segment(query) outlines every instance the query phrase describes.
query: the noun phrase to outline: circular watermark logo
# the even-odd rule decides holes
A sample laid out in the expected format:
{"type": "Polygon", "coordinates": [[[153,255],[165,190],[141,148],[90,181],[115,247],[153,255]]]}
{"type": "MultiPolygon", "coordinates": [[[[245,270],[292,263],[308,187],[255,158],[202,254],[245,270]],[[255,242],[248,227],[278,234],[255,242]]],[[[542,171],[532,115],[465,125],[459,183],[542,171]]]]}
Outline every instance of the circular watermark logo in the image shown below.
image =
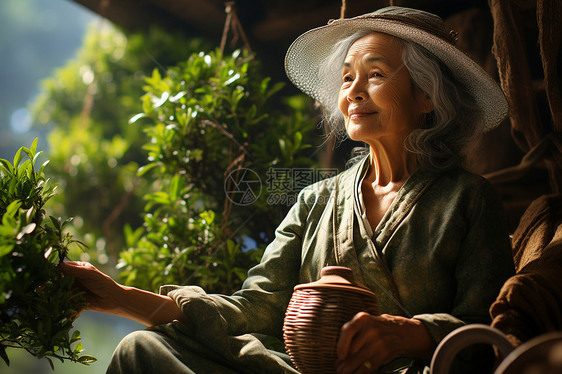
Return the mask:
{"type": "Polygon", "coordinates": [[[259,197],[261,193],[262,185],[259,175],[253,170],[245,168],[242,168],[231,171],[227,176],[224,183],[224,188],[226,196],[235,204],[244,206],[254,203],[259,197]]]}

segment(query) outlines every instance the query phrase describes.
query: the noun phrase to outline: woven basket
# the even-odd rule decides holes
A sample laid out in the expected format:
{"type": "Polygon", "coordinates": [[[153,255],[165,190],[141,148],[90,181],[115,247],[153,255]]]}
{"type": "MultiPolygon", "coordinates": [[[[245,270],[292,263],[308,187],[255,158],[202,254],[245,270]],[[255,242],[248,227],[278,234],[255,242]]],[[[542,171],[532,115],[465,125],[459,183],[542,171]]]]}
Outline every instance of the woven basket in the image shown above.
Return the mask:
{"type": "Polygon", "coordinates": [[[310,283],[296,286],[285,316],[283,334],[286,349],[292,361],[299,371],[304,374],[324,374],[335,373],[336,347],[342,325],[350,320],[359,312],[363,311],[377,315],[378,311],[375,295],[368,289],[354,285],[352,272],[349,268],[334,266],[323,268],[320,280],[310,283]]]}

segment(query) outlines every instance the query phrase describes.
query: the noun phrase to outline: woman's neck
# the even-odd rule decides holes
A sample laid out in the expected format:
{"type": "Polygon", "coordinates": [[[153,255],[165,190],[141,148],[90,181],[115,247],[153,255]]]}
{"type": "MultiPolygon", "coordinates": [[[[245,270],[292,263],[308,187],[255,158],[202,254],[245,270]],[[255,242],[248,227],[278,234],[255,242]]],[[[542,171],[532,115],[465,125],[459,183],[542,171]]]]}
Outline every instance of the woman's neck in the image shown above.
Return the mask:
{"type": "Polygon", "coordinates": [[[411,153],[404,149],[403,143],[391,142],[377,141],[369,144],[370,148],[369,170],[365,179],[374,185],[382,187],[393,185],[402,185],[417,167],[416,157],[411,153]]]}

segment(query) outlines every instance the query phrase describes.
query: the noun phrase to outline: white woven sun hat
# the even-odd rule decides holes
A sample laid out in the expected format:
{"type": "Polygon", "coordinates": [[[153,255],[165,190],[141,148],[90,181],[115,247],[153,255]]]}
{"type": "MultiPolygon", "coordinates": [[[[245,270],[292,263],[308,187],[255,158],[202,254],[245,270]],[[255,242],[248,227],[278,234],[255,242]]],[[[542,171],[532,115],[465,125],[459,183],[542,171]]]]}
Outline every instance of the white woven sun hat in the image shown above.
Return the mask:
{"type": "Polygon", "coordinates": [[[358,31],[367,30],[385,33],[420,45],[432,53],[446,65],[458,81],[466,86],[481,110],[481,122],[484,131],[494,128],[506,117],[508,110],[506,98],[497,83],[476,63],[455,46],[455,38],[445,30],[444,21],[438,16],[424,11],[408,8],[391,6],[357,17],[330,21],[328,25],[313,29],[299,36],[288,49],[285,59],[286,73],[295,86],[326,107],[330,107],[336,98],[329,97],[325,85],[333,85],[339,78],[321,76],[319,72],[322,61],[329,55],[334,44],[358,31]]]}

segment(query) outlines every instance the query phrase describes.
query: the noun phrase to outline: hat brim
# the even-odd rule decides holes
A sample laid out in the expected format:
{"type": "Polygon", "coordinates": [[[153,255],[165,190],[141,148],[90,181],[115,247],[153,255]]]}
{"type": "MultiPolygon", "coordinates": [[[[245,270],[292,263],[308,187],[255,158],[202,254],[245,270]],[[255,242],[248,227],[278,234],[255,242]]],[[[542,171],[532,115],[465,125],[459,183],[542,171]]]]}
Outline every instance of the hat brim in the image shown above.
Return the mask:
{"type": "Polygon", "coordinates": [[[336,20],[325,26],[313,29],[303,34],[294,41],[288,50],[285,59],[285,67],[287,75],[294,85],[324,106],[328,106],[335,98],[326,97],[326,90],[321,86],[326,83],[324,78],[319,75],[320,64],[329,54],[333,45],[360,30],[368,30],[385,33],[420,45],[432,53],[446,65],[458,81],[466,86],[481,110],[481,131],[488,131],[501,123],[508,113],[508,104],[503,92],[495,81],[477,64],[452,44],[430,33],[399,21],[372,17],[356,17],[336,20]]]}

